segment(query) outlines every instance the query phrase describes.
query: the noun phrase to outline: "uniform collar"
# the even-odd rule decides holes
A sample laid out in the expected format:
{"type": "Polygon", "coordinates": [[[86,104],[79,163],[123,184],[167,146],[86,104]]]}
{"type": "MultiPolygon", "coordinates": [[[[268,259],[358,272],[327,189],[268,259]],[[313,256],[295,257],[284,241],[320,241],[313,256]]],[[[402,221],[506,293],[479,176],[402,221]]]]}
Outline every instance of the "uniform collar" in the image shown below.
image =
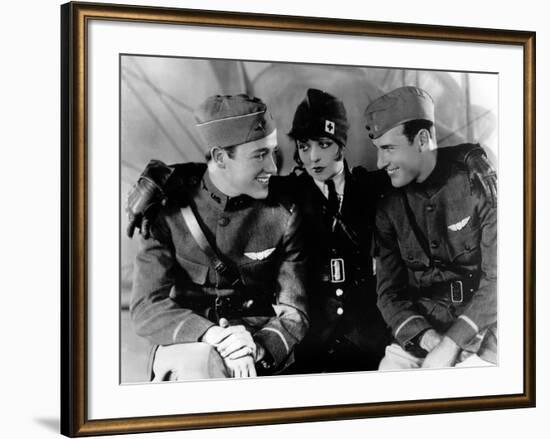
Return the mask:
{"type": "Polygon", "coordinates": [[[208,170],[204,174],[201,184],[201,188],[207,195],[209,202],[217,208],[224,211],[236,210],[250,204],[251,198],[246,195],[239,195],[235,197],[230,197],[219,190],[211,180],[208,170]]]}
{"type": "Polygon", "coordinates": [[[444,159],[443,154],[437,154],[436,159],[436,164],[434,168],[430,174],[423,182],[419,183],[412,183],[411,188],[417,191],[425,192],[430,196],[437,192],[445,182],[449,176],[450,164],[447,160],[444,159]]]}
{"type": "MultiPolygon", "coordinates": [[[[346,172],[345,171],[346,167],[344,163],[342,170],[332,178],[335,184],[335,188],[336,192],[339,196],[344,196],[345,182],[346,178],[345,177],[346,172]]],[[[328,199],[328,188],[324,182],[320,182],[312,178],[315,184],[323,194],[328,199]]]]}

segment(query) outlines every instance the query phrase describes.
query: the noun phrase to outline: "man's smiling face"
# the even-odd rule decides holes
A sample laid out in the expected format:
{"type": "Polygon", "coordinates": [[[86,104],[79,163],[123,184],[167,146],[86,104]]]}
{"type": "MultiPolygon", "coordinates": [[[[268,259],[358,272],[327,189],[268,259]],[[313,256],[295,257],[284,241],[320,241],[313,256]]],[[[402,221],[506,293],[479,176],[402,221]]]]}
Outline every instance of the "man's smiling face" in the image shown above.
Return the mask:
{"type": "Polygon", "coordinates": [[[377,139],[373,139],[373,143],[377,149],[377,167],[386,171],[394,187],[402,187],[413,181],[417,181],[421,174],[422,166],[422,158],[420,150],[415,139],[411,144],[403,133],[403,125],[399,125],[389,130],[377,139]]]}
{"type": "Polygon", "coordinates": [[[224,161],[225,165],[225,174],[229,191],[228,195],[234,196],[239,195],[247,195],[256,199],[265,199],[268,195],[268,186],[270,177],[277,173],[276,159],[277,145],[277,131],[275,130],[265,138],[239,145],[235,149],[232,157],[226,156],[224,161]]]}

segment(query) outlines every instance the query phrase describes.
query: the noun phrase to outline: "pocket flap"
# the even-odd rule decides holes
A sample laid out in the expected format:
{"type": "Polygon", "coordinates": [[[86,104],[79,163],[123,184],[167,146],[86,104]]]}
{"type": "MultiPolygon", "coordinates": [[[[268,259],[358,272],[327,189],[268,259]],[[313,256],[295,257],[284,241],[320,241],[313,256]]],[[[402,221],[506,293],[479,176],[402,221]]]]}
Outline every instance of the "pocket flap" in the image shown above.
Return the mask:
{"type": "Polygon", "coordinates": [[[428,267],[430,266],[430,261],[428,257],[420,246],[410,245],[404,245],[400,244],[400,248],[401,256],[406,265],[413,270],[416,269],[428,267]]]}
{"type": "Polygon", "coordinates": [[[201,285],[205,285],[208,275],[209,267],[199,263],[192,261],[177,254],[177,258],[178,262],[191,281],[196,284],[201,285]]]}

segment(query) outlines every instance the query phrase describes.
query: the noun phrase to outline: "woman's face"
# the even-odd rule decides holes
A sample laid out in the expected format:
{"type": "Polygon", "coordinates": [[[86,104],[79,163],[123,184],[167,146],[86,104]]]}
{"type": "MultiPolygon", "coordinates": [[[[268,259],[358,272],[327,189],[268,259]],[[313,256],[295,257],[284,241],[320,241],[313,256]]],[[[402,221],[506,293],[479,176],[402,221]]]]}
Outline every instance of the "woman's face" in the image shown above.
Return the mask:
{"type": "Polygon", "coordinates": [[[326,137],[322,137],[315,140],[309,139],[305,141],[296,140],[299,156],[308,174],[317,181],[323,182],[333,177],[343,170],[343,157],[340,153],[340,148],[338,144],[330,138],[326,137]]]}

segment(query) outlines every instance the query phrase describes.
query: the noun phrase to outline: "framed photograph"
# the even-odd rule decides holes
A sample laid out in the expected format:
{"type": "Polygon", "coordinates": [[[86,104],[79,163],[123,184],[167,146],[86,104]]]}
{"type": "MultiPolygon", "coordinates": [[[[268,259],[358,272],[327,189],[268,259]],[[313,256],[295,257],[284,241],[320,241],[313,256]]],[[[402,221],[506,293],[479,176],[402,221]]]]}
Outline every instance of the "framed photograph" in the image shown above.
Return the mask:
{"type": "Polygon", "coordinates": [[[61,7],[62,51],[62,317],[62,433],[69,437],[527,407],[535,406],[535,32],[376,22],[69,2],[61,7]],[[402,315],[403,301],[395,306],[395,285],[405,282],[416,311],[402,315]],[[261,152],[239,169],[239,147],[259,144],[261,152]],[[455,350],[451,362],[438,362],[435,352],[446,344],[455,350]],[[186,370],[159,366],[163,358],[185,358],[186,370]],[[409,187],[432,200],[420,214],[409,187]],[[399,138],[420,149],[398,158],[399,138]],[[419,119],[429,122],[409,134],[399,128],[419,119]],[[435,320],[437,306],[444,306],[450,321],[435,320]],[[270,289],[265,308],[262,297],[245,292],[270,289]],[[234,366],[233,359],[250,358],[249,367],[234,366]],[[388,362],[398,357],[407,361],[407,367],[388,362]],[[448,221],[440,229],[431,214],[448,221]],[[208,202],[223,206],[214,216],[208,202]],[[246,210],[254,215],[237,227],[246,210]],[[351,242],[350,257],[339,243],[351,242]],[[281,231],[283,220],[297,229],[281,231]],[[199,360],[206,345],[208,365],[199,360]],[[309,193],[321,200],[317,211],[309,193]],[[267,220],[260,213],[269,208],[267,220]]]}

